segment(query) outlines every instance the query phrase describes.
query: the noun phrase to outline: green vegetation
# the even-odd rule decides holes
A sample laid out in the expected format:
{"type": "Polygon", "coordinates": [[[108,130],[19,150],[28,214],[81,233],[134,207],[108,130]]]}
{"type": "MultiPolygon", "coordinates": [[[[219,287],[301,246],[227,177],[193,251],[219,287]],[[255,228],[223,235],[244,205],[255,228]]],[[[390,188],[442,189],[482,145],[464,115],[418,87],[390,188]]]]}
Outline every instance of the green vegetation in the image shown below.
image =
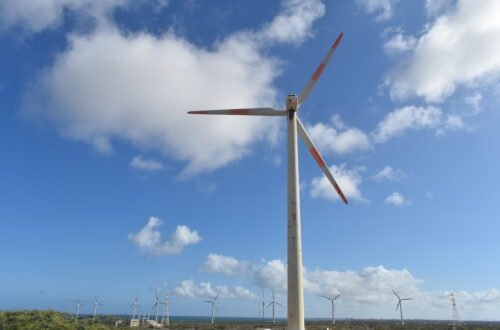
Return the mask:
{"type": "MultiPolygon", "coordinates": [[[[101,316],[94,322],[91,317],[83,315],[77,322],[74,316],[69,314],[50,310],[48,311],[8,311],[0,312],[0,330],[62,330],[66,329],[73,330],[99,330],[122,329],[129,329],[129,320],[123,320],[123,324],[115,328],[116,321],[120,320],[120,317],[114,316],[101,316]]],[[[396,320],[343,320],[337,322],[337,325],[333,327],[330,322],[322,321],[310,321],[305,323],[308,330],[324,330],[328,328],[331,330],[394,330],[398,329],[413,330],[447,330],[452,328],[447,322],[429,321],[408,321],[403,329],[396,320]]],[[[176,320],[171,322],[170,330],[237,330],[263,328],[277,330],[286,330],[286,324],[280,323],[273,327],[268,323],[263,324],[258,322],[252,323],[244,323],[235,321],[219,323],[212,325],[206,322],[198,321],[180,321],[176,320]]],[[[459,330],[483,330],[500,329],[500,322],[469,322],[459,330]]]]}

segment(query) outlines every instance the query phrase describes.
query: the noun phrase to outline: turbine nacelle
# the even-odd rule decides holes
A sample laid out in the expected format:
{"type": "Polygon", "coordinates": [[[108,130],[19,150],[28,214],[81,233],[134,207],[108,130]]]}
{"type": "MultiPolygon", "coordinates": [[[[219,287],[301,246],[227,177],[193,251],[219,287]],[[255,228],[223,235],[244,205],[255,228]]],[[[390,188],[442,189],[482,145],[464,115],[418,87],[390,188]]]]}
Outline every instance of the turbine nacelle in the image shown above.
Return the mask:
{"type": "Polygon", "coordinates": [[[294,94],[291,94],[286,97],[286,110],[289,111],[296,111],[298,108],[299,103],[298,98],[298,96],[294,94]]]}

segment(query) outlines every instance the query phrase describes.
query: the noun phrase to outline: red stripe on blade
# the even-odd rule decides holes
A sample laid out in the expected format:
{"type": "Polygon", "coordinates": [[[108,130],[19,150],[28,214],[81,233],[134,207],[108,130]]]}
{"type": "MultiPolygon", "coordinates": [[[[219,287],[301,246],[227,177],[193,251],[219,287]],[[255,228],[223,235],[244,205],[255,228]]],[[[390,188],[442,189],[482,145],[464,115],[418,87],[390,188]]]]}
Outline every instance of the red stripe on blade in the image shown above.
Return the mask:
{"type": "Polygon", "coordinates": [[[348,202],[342,191],[340,190],[339,186],[335,184],[334,187],[337,192],[341,198],[344,202],[346,204],[348,204],[348,202]]]}
{"type": "Polygon", "coordinates": [[[327,166],[326,165],[321,156],[318,152],[313,146],[310,150],[310,154],[311,153],[313,157],[321,168],[325,166],[327,166]]]}
{"type": "Polygon", "coordinates": [[[234,115],[249,115],[249,109],[231,109],[230,111],[229,109],[229,114],[234,115]]]}
{"type": "Polygon", "coordinates": [[[332,47],[334,49],[336,49],[338,45],[342,39],[343,37],[343,33],[341,33],[334,43],[332,47]]]}
{"type": "Polygon", "coordinates": [[[319,78],[323,71],[326,65],[323,63],[321,63],[316,70],[312,77],[312,80],[316,81],[319,78]]]}

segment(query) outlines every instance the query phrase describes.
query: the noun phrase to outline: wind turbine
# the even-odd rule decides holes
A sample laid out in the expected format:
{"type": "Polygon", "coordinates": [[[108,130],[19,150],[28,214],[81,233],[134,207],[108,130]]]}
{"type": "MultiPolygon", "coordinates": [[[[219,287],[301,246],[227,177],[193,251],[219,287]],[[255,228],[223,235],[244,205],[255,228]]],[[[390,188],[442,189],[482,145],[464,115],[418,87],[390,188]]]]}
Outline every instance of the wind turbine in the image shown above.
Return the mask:
{"type": "Polygon", "coordinates": [[[396,309],[397,312],[398,308],[400,309],[401,321],[401,325],[404,326],[403,314],[402,307],[402,301],[408,300],[412,300],[414,298],[400,298],[400,296],[393,290],[392,290],[393,292],[396,296],[398,300],[398,303],[396,309]]]}
{"type": "Polygon", "coordinates": [[[167,290],[166,292],[165,301],[159,303],[164,305],[164,313],[162,319],[162,325],[164,322],[166,318],[166,325],[168,328],[169,324],[169,291],[167,290]]]}
{"type": "Polygon", "coordinates": [[[299,95],[291,94],[286,97],[286,110],[278,110],[271,108],[257,108],[189,111],[190,114],[239,115],[262,116],[282,116],[287,119],[288,133],[288,147],[288,199],[287,204],[288,256],[288,330],[305,330],[304,319],[303,282],[301,233],[298,163],[297,146],[297,134],[302,138],[313,157],[343,201],[347,204],[347,200],[318,151],[297,115],[297,111],[304,102],[325,68],[343,37],[342,32],[333,44],[305,87],[299,95]]]}
{"type": "Polygon", "coordinates": [[[335,300],[339,298],[340,296],[340,294],[339,294],[334,297],[323,296],[324,298],[329,300],[331,301],[332,311],[332,324],[335,325],[335,300]]]}
{"type": "Polygon", "coordinates": [[[215,303],[220,293],[216,293],[218,294],[216,296],[211,299],[213,300],[207,300],[203,302],[211,303],[211,324],[214,324],[214,309],[217,310],[216,304],[215,303]]]}
{"type": "Polygon", "coordinates": [[[97,310],[97,306],[99,306],[103,304],[99,303],[97,297],[95,297],[95,300],[93,306],[93,321],[95,321],[96,317],[97,310]]]}
{"type": "Polygon", "coordinates": [[[156,309],[155,323],[156,322],[158,322],[158,318],[159,308],[161,304],[165,304],[164,303],[160,301],[159,294],[159,290],[158,288],[155,292],[156,300],[155,304],[153,305],[151,309],[157,308],[156,309]]]}
{"type": "Polygon", "coordinates": [[[264,292],[262,292],[262,319],[264,322],[265,318],[265,307],[264,292]]]}
{"type": "Polygon", "coordinates": [[[284,306],[275,300],[275,294],[273,290],[272,292],[272,302],[269,303],[266,308],[267,308],[272,305],[272,320],[273,326],[275,323],[275,305],[278,305],[283,307],[284,306]]]}
{"type": "Polygon", "coordinates": [[[138,299],[136,294],[134,302],[129,306],[132,307],[133,307],[133,315],[132,319],[135,319],[137,306],[139,305],[138,303],[138,299]]]}
{"type": "Polygon", "coordinates": [[[81,306],[84,306],[84,304],[80,303],[80,301],[78,298],[77,303],[77,307],[76,316],[76,320],[78,320],[80,309],[81,306]]]}

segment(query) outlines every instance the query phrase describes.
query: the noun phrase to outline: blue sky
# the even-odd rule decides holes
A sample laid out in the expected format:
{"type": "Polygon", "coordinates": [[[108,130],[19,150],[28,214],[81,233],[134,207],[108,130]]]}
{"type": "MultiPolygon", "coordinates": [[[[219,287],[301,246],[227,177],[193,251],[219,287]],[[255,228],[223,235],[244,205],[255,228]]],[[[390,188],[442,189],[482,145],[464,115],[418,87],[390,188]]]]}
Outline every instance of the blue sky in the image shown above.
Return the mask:
{"type": "Polygon", "coordinates": [[[346,35],[299,114],[351,203],[344,207],[303,145],[299,145],[306,317],[329,317],[329,302],[319,296],[341,294],[337,307],[337,317],[397,318],[392,288],[415,299],[404,306],[407,318],[451,318],[449,295],[453,290],[463,319],[497,319],[500,311],[498,220],[499,173],[498,128],[499,119],[500,25],[494,15],[500,9],[497,1],[441,0],[415,2],[387,0],[329,1],[128,1],[47,1],[37,6],[29,0],[0,3],[0,146],[3,156],[0,165],[0,204],[1,238],[0,308],[53,308],[73,312],[78,298],[86,302],[88,311],[95,295],[103,302],[102,313],[126,313],[137,293],[143,313],[153,304],[155,287],[171,290],[171,312],[175,315],[209,315],[209,306],[201,301],[220,291],[219,314],[226,316],[258,316],[262,291],[269,302],[271,289],[277,292],[279,301],[286,303],[286,158],[284,122],[279,119],[187,116],[187,110],[268,106],[282,108],[285,94],[300,92],[340,31],[346,35]]]}

